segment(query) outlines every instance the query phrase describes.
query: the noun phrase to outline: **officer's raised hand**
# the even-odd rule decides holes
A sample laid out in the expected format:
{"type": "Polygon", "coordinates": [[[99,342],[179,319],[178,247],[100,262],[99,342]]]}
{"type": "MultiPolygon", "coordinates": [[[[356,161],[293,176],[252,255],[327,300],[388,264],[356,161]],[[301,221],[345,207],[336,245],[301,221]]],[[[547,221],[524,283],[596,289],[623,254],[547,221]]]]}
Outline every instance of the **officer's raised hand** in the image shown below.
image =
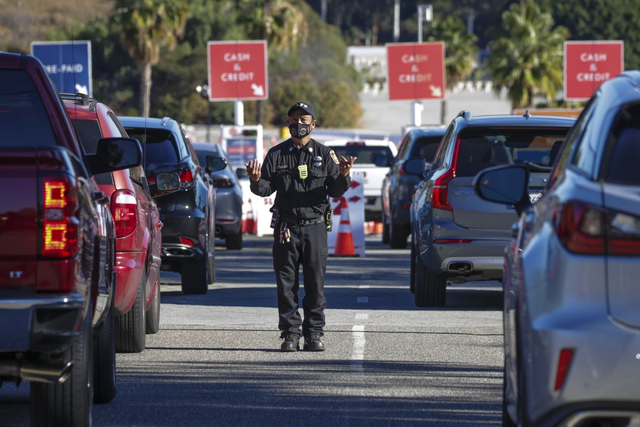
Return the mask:
{"type": "Polygon", "coordinates": [[[345,177],[349,175],[351,167],[352,167],[357,157],[354,157],[350,156],[348,161],[344,156],[340,156],[340,167],[339,165],[340,173],[345,177]]]}
{"type": "Polygon", "coordinates": [[[261,176],[261,164],[257,159],[253,159],[249,163],[245,163],[246,169],[251,181],[257,182],[260,180],[261,176]]]}

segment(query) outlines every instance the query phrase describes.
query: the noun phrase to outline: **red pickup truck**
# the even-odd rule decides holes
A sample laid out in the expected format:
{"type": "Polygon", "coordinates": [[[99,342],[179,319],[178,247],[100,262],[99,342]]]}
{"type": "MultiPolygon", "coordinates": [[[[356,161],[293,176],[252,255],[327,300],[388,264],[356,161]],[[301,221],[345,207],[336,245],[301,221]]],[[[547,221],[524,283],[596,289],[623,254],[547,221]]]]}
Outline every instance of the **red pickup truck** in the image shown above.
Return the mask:
{"type": "Polygon", "coordinates": [[[109,199],[97,186],[93,175],[140,165],[142,159],[140,142],[129,138],[104,138],[99,141],[95,154],[87,155],[81,148],[59,95],[40,62],[32,56],[0,52],[0,383],[31,381],[32,426],[90,426],[92,402],[109,402],[115,395],[115,357],[113,305],[116,282],[114,270],[115,254],[114,225],[108,205],[109,199]]]}

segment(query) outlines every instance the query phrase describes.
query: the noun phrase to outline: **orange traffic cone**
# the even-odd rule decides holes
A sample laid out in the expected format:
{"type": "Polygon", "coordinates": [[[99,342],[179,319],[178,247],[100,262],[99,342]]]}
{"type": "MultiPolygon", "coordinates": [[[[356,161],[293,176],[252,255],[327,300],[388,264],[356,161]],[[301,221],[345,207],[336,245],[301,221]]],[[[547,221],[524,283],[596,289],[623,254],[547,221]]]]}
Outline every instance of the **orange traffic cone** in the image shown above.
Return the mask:
{"type": "Polygon", "coordinates": [[[340,198],[340,205],[338,210],[340,211],[340,220],[335,247],[334,255],[343,256],[352,256],[356,255],[349,217],[348,204],[345,198],[340,198]]]}
{"type": "Polygon", "coordinates": [[[253,205],[251,199],[248,200],[248,205],[245,224],[246,224],[246,232],[249,234],[257,234],[257,222],[254,215],[253,205]]]}

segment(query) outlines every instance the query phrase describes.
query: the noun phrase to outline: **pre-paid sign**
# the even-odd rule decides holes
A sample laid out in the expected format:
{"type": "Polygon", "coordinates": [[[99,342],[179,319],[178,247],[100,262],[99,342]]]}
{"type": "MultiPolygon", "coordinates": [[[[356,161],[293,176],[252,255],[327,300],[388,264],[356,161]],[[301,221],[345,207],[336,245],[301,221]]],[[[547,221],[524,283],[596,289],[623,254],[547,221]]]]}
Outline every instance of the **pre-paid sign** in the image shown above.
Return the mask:
{"type": "Polygon", "coordinates": [[[252,100],[264,100],[268,98],[267,54],[266,41],[236,41],[208,42],[208,73],[209,101],[252,100]]]}
{"type": "Polygon", "coordinates": [[[434,99],[443,99],[445,94],[444,44],[440,41],[430,43],[392,43],[386,45],[387,55],[387,80],[389,100],[411,100],[434,99]]]}
{"type": "Polygon", "coordinates": [[[565,41],[564,46],[564,100],[588,100],[603,82],[618,75],[624,71],[624,46],[622,41],[565,41]]]}

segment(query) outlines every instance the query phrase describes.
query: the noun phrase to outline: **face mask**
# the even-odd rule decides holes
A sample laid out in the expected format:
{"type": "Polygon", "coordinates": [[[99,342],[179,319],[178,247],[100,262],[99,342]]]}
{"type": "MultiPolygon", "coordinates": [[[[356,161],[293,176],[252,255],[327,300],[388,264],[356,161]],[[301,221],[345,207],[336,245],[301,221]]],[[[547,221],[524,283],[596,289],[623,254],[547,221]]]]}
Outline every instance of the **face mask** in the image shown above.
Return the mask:
{"type": "Polygon", "coordinates": [[[311,132],[310,125],[308,124],[296,123],[298,124],[293,124],[288,126],[290,133],[292,137],[300,138],[304,138],[306,136],[311,132]]]}

